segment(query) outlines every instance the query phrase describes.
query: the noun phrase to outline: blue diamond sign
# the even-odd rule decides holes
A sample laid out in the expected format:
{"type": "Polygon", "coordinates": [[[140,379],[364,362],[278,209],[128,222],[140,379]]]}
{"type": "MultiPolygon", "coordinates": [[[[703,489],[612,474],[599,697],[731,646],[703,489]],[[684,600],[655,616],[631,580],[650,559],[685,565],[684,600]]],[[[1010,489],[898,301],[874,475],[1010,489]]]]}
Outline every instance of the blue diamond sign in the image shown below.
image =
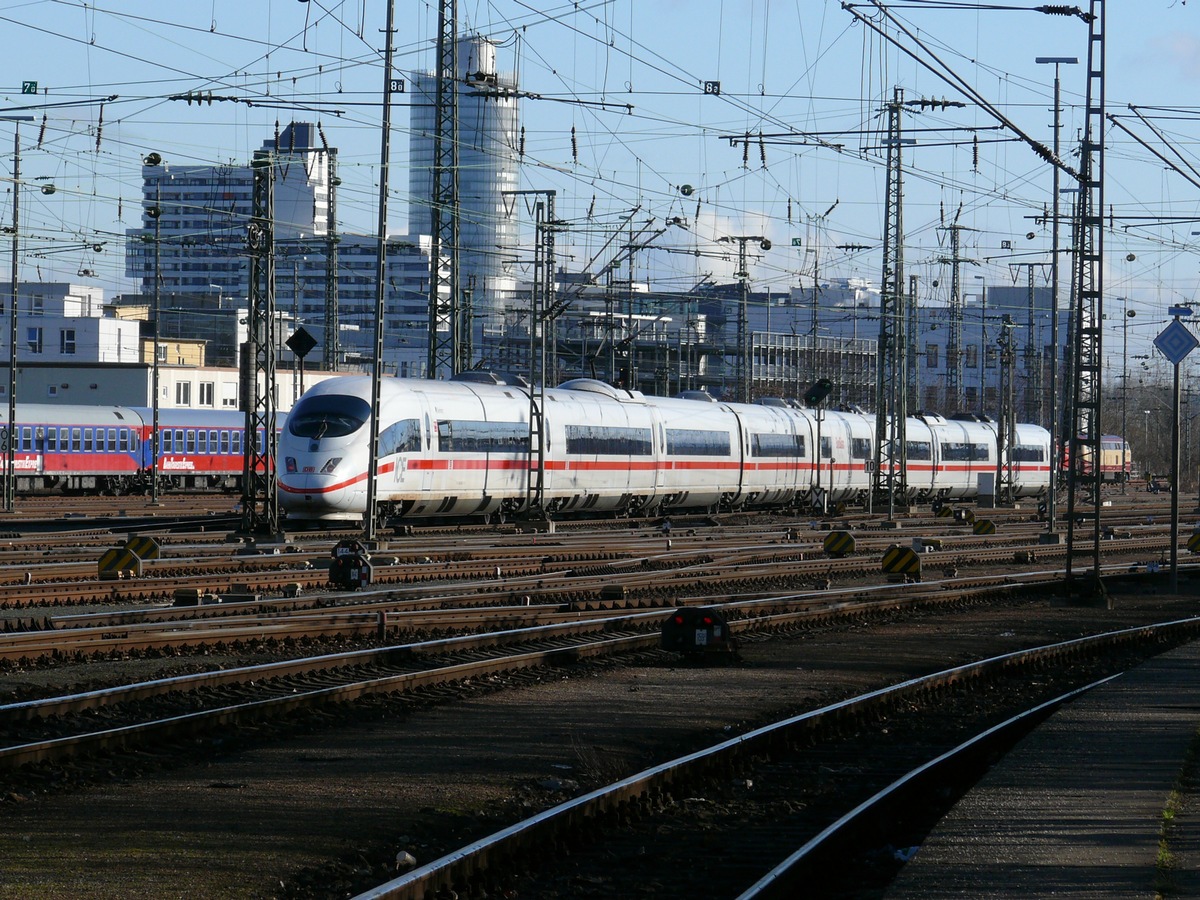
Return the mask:
{"type": "Polygon", "coordinates": [[[1178,319],[1174,319],[1154,340],[1154,345],[1172,364],[1177,365],[1200,344],[1200,340],[1178,319]]]}

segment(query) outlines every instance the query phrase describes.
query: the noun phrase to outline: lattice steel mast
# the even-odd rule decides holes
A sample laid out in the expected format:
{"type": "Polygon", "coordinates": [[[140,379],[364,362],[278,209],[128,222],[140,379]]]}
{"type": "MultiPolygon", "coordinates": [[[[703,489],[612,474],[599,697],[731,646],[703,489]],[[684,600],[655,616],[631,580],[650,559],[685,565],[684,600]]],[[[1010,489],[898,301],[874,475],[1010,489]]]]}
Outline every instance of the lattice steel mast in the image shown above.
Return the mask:
{"type": "Polygon", "coordinates": [[[330,149],[322,131],[321,138],[326,150],[327,172],[327,201],[325,247],[324,335],[323,348],[323,364],[326,371],[331,372],[338,371],[340,364],[340,338],[338,278],[338,246],[340,239],[337,234],[336,217],[336,193],[340,180],[336,173],[336,149],[330,149]]]}
{"type": "Polygon", "coordinates": [[[247,246],[249,254],[249,339],[245,349],[242,368],[245,418],[244,457],[241,532],[274,535],[279,532],[279,512],[275,461],[277,440],[275,425],[276,413],[274,397],[276,353],[274,219],[274,188],[278,146],[274,151],[259,151],[254,154],[251,165],[253,184],[252,217],[247,229],[247,246]]]}
{"type": "Polygon", "coordinates": [[[428,342],[428,377],[434,378],[464,370],[469,366],[458,339],[461,333],[459,305],[459,155],[458,108],[457,0],[440,0],[438,15],[437,58],[433,147],[428,342]]]}
{"type": "Polygon", "coordinates": [[[902,211],[903,201],[901,138],[901,116],[904,106],[902,88],[895,87],[893,100],[887,105],[888,131],[886,143],[887,179],[880,307],[880,324],[877,371],[877,405],[872,499],[882,502],[886,497],[889,518],[898,505],[907,506],[906,470],[907,466],[906,417],[907,411],[905,381],[907,343],[905,337],[905,308],[902,211]]]}
{"type": "Polygon", "coordinates": [[[974,230],[955,221],[943,228],[950,233],[951,253],[949,257],[940,258],[938,262],[947,263],[951,266],[951,279],[948,318],[948,333],[946,351],[946,382],[944,411],[948,414],[963,408],[964,367],[963,334],[964,321],[961,276],[961,263],[968,262],[977,264],[975,260],[961,257],[961,231],[974,230]]]}
{"type": "Polygon", "coordinates": [[[1090,490],[1091,555],[1095,586],[1102,593],[1100,580],[1101,442],[1103,279],[1104,136],[1105,110],[1104,45],[1104,0],[1091,0],[1090,8],[1085,117],[1080,156],[1077,218],[1075,231],[1076,299],[1074,311],[1072,408],[1069,447],[1066,577],[1069,583],[1074,577],[1075,529],[1086,517],[1076,512],[1079,488],[1090,490]]]}

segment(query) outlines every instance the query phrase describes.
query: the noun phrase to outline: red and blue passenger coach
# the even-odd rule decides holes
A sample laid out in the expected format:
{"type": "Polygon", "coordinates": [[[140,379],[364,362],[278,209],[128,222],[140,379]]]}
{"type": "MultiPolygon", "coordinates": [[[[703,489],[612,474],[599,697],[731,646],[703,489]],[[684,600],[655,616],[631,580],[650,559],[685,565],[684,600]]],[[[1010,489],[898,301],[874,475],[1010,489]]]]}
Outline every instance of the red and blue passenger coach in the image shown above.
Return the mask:
{"type": "Polygon", "coordinates": [[[244,415],[236,412],[164,409],[159,412],[160,441],[157,463],[153,459],[153,409],[135,407],[44,404],[17,404],[13,451],[17,493],[60,491],[71,493],[128,493],[148,489],[150,473],[157,464],[161,486],[171,489],[236,489],[243,471],[244,415]]]}
{"type": "Polygon", "coordinates": [[[17,491],[22,492],[60,488],[73,493],[107,490],[119,485],[129,485],[137,479],[141,468],[142,419],[136,410],[127,407],[73,406],[46,404],[17,404],[17,425],[14,431],[14,462],[17,478],[17,491]]]}

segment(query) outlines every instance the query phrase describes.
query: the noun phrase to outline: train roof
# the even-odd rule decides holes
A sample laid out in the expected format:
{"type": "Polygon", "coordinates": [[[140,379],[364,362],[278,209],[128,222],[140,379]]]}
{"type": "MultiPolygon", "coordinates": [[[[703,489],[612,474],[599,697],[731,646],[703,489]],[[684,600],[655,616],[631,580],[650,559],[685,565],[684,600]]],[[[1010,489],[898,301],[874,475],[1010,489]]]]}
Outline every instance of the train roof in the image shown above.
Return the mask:
{"type": "MultiPolygon", "coordinates": [[[[132,407],[58,404],[17,403],[16,408],[16,417],[18,424],[35,424],[61,426],[118,427],[136,427],[142,424],[142,416],[132,407]]],[[[7,422],[8,412],[7,405],[0,407],[0,422],[7,422]]]]}
{"type": "MultiPolygon", "coordinates": [[[[218,429],[241,428],[245,426],[245,412],[230,410],[164,409],[159,409],[159,427],[184,428],[199,428],[218,429]]],[[[147,423],[153,422],[153,411],[142,409],[142,413],[147,423]]]]}

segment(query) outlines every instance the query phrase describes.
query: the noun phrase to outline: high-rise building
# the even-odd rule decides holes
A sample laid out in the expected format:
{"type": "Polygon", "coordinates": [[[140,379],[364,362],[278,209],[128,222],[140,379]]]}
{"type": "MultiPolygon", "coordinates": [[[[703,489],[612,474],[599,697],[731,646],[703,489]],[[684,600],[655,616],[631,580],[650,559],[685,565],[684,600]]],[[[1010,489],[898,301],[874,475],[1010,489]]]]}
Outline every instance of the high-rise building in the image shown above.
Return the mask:
{"type": "MultiPolygon", "coordinates": [[[[457,41],[457,59],[459,243],[459,287],[470,294],[475,334],[501,331],[504,306],[516,293],[517,219],[515,213],[516,197],[503,193],[518,189],[519,131],[515,78],[498,74],[495,45],[482,36],[472,35],[457,41]]],[[[430,206],[432,201],[437,79],[429,73],[414,77],[410,146],[410,233],[424,235],[431,232],[430,206]]]]}
{"type": "MultiPolygon", "coordinates": [[[[253,177],[250,165],[177,165],[150,156],[142,170],[142,227],[127,231],[126,275],[139,280],[143,297],[153,295],[157,276],[164,327],[171,321],[168,311],[181,307],[194,316],[246,308],[250,290],[246,232],[253,210],[253,177]]],[[[323,349],[326,317],[327,255],[336,241],[339,364],[369,363],[374,356],[376,237],[329,232],[331,160],[338,151],[326,145],[315,124],[293,122],[262,146],[277,158],[274,188],[274,238],[276,250],[276,308],[289,329],[302,323],[323,349]]],[[[384,366],[398,374],[420,375],[425,371],[429,237],[389,236],[385,274],[384,366]]],[[[322,359],[319,348],[310,359],[322,359]]]]}

